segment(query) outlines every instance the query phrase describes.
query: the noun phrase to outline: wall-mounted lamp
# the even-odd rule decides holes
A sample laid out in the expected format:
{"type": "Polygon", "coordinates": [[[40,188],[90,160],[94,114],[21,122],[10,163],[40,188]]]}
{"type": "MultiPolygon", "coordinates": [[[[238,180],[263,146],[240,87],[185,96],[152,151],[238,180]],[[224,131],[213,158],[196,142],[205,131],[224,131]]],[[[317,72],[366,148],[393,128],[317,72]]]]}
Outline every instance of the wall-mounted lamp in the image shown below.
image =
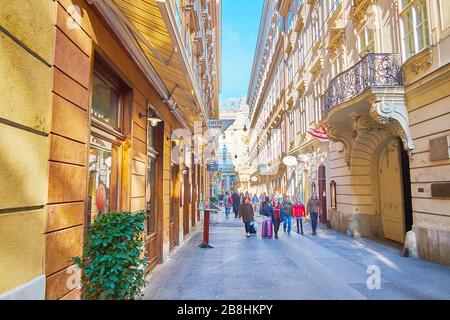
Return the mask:
{"type": "Polygon", "coordinates": [[[139,118],[147,117],[147,121],[149,121],[151,126],[154,127],[156,127],[160,121],[161,123],[162,121],[162,120],[156,116],[156,114],[150,106],[149,105],[147,112],[142,113],[144,112],[139,113],[139,118]]]}

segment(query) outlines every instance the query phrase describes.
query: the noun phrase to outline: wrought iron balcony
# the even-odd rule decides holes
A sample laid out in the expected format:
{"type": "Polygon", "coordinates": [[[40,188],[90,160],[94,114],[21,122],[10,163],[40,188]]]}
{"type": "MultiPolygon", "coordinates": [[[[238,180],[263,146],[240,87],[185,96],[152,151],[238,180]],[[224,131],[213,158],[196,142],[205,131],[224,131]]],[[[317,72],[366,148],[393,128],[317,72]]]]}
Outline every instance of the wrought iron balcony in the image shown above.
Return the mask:
{"type": "Polygon", "coordinates": [[[362,58],[359,62],[349,69],[341,73],[331,80],[325,93],[322,97],[321,104],[322,120],[332,108],[342,103],[358,96],[370,88],[381,88],[398,87],[403,85],[401,70],[401,56],[398,54],[387,54],[369,53],[362,58]]]}

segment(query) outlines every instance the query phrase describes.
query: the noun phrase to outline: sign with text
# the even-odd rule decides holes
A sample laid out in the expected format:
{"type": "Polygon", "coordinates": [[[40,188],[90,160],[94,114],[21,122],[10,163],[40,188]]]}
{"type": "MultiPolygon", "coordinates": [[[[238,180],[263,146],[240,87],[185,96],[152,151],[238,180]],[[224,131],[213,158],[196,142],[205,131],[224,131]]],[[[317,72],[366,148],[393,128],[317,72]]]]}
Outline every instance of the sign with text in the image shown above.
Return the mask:
{"type": "Polygon", "coordinates": [[[219,168],[219,165],[217,161],[211,161],[207,163],[207,171],[210,172],[217,172],[219,168]]]}
{"type": "Polygon", "coordinates": [[[209,125],[211,132],[212,130],[212,136],[216,137],[225,132],[235,121],[234,119],[209,119],[208,122],[208,127],[209,125]]]}

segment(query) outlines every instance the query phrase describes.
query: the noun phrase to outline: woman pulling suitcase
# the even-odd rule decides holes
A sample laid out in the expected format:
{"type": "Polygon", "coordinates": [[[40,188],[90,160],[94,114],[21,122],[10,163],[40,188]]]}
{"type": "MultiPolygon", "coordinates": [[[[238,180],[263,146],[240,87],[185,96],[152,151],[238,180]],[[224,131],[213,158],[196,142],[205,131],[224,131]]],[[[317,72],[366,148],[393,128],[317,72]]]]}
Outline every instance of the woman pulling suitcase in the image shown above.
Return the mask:
{"type": "Polygon", "coordinates": [[[262,228],[261,232],[263,240],[264,239],[271,239],[273,234],[272,227],[272,221],[274,218],[274,211],[272,206],[270,203],[270,198],[266,196],[263,203],[261,205],[260,211],[263,218],[262,228]]]}

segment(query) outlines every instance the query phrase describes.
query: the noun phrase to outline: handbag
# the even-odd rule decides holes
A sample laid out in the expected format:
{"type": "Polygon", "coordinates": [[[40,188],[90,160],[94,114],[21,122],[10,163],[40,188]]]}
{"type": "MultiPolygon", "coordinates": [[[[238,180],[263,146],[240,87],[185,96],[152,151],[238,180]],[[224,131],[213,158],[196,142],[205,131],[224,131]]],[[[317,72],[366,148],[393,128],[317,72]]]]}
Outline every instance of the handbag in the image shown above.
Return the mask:
{"type": "Polygon", "coordinates": [[[251,221],[250,224],[250,233],[255,234],[256,234],[258,229],[258,225],[255,221],[251,221]]]}

